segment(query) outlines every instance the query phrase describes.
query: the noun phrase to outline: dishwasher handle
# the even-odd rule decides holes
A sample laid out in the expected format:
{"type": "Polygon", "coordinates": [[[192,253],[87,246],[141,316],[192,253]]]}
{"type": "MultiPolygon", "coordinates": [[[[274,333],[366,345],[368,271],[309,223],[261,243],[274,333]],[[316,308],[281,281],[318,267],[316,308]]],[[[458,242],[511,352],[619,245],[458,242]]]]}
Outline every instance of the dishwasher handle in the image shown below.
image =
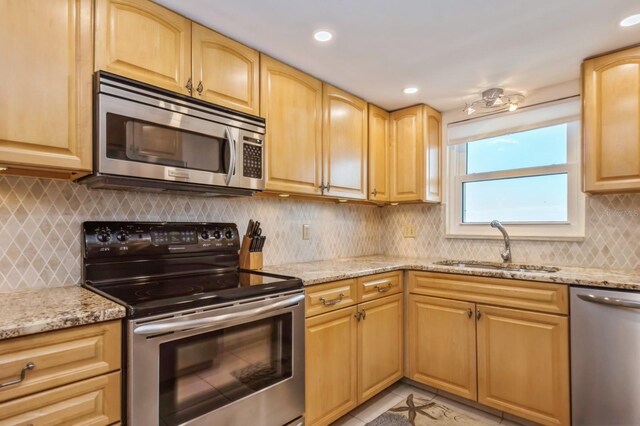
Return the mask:
{"type": "Polygon", "coordinates": [[[640,309],[640,301],[634,301],[632,300],[615,298],[599,296],[591,294],[578,294],[576,296],[585,301],[618,307],[622,307],[636,309],[640,309]]]}

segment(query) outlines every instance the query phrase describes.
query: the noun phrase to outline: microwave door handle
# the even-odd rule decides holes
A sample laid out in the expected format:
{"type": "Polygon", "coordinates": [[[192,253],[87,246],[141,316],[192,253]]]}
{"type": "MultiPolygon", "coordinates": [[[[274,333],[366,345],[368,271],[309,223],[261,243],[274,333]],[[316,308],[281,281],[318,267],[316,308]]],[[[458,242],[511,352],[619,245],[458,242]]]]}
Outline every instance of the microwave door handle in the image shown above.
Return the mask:
{"type": "Polygon", "coordinates": [[[233,138],[231,130],[229,127],[225,127],[225,134],[229,144],[230,150],[230,160],[229,169],[227,174],[225,178],[225,183],[228,187],[235,172],[236,158],[236,143],[233,138]]]}
{"type": "Polygon", "coordinates": [[[217,323],[231,320],[247,318],[274,311],[296,305],[306,297],[303,293],[284,300],[268,305],[239,312],[219,315],[195,320],[179,321],[167,323],[143,325],[134,329],[134,334],[143,335],[150,335],[162,333],[183,331],[194,328],[212,325],[217,323]]]}

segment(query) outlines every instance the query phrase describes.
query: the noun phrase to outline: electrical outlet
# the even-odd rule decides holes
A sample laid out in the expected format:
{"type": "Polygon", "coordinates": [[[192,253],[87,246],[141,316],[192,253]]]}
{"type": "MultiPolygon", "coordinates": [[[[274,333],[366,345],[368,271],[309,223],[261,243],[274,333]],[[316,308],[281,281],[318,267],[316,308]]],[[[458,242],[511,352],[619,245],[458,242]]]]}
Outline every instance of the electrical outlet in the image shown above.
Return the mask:
{"type": "Polygon", "coordinates": [[[406,238],[415,238],[415,228],[413,224],[405,224],[402,231],[403,233],[403,237],[406,238]]]}
{"type": "Polygon", "coordinates": [[[303,224],[302,231],[302,239],[305,240],[309,240],[310,238],[310,225],[308,224],[303,224]]]}

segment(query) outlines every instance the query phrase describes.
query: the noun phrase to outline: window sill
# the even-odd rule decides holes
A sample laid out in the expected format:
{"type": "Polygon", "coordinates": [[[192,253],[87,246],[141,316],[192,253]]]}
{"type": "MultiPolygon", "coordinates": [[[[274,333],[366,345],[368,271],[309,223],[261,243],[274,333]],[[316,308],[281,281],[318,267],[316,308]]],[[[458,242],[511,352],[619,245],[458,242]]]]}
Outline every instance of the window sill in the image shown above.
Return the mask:
{"type": "MultiPolygon", "coordinates": [[[[564,236],[558,235],[554,236],[550,235],[518,235],[509,233],[510,240],[539,241],[547,241],[580,242],[585,240],[585,235],[570,235],[564,236]]],[[[484,240],[503,240],[503,238],[499,231],[495,230],[499,235],[479,234],[481,233],[473,234],[461,234],[445,233],[445,239],[461,239],[484,240]]],[[[506,232],[509,232],[508,228],[506,232]]]]}

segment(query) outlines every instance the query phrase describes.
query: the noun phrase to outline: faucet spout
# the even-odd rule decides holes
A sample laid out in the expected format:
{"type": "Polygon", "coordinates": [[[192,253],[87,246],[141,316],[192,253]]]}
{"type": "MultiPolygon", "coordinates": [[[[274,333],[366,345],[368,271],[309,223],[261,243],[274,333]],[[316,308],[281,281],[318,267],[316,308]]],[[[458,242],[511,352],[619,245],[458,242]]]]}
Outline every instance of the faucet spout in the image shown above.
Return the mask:
{"type": "Polygon", "coordinates": [[[497,228],[502,234],[504,239],[505,249],[501,252],[501,256],[505,264],[506,263],[510,263],[512,259],[511,257],[511,253],[510,240],[507,232],[501,222],[497,220],[493,220],[489,225],[493,228],[497,228]]]}

